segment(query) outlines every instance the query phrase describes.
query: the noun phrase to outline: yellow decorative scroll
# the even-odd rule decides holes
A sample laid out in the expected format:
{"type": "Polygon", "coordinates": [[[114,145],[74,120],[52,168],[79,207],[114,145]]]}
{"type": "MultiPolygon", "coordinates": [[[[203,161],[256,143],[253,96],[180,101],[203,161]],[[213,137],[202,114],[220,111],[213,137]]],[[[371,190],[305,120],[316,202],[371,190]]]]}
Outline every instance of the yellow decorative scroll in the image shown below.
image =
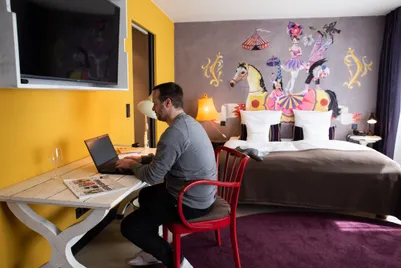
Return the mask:
{"type": "Polygon", "coordinates": [[[206,65],[202,65],[201,67],[204,71],[204,76],[208,79],[211,75],[213,79],[210,82],[210,84],[216,87],[219,86],[220,82],[222,82],[222,79],[220,78],[222,74],[223,62],[223,57],[220,52],[216,55],[216,57],[215,61],[211,64],[211,61],[208,57],[208,62],[206,65]]]}
{"type": "Polygon", "coordinates": [[[362,63],[354,53],[356,51],[350,48],[349,47],[347,54],[344,59],[344,62],[348,69],[350,74],[350,80],[342,85],[346,85],[349,89],[353,89],[353,84],[357,84],[360,88],[361,84],[358,80],[359,77],[363,77],[367,75],[368,71],[372,71],[371,65],[372,66],[373,64],[371,60],[369,64],[365,62],[366,56],[362,57],[362,63]],[[355,63],[357,67],[355,74],[351,68],[351,65],[352,67],[354,62],[355,63]]]}

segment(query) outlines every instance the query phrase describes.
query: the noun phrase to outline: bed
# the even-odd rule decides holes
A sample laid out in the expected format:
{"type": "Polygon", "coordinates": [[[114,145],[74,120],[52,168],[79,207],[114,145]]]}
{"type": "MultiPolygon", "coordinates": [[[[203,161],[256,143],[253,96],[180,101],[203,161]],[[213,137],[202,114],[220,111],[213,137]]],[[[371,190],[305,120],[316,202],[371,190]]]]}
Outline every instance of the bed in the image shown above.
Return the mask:
{"type": "Polygon", "coordinates": [[[239,202],[251,204],[268,204],[353,212],[364,212],[379,215],[391,215],[401,219],[401,169],[400,165],[388,157],[369,147],[341,140],[315,140],[311,139],[294,141],[255,141],[239,140],[234,138],[226,142],[225,146],[232,148],[256,148],[263,157],[263,161],[250,160],[246,167],[240,191],[239,202]]]}

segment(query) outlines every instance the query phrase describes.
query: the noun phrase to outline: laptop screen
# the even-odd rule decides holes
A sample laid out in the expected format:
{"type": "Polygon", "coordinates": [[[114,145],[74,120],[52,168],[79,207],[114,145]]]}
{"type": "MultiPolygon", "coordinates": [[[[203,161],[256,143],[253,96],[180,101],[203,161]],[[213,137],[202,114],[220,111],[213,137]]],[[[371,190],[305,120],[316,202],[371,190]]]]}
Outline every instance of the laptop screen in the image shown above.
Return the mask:
{"type": "Polygon", "coordinates": [[[99,166],[110,160],[114,158],[117,158],[118,156],[116,152],[108,135],[106,134],[101,136],[90,139],[85,141],[85,143],[89,151],[96,166],[99,166]]]}

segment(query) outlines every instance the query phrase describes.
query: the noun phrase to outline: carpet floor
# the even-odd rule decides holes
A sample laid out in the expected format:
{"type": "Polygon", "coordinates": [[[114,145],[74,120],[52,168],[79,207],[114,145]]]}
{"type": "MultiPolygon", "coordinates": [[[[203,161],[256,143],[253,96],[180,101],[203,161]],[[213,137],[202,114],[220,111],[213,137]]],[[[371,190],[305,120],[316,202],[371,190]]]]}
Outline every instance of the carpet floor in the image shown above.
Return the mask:
{"type": "MultiPolygon", "coordinates": [[[[266,213],[237,218],[237,231],[242,268],[313,268],[317,267],[332,268],[368,268],[372,267],[389,268],[401,268],[401,226],[363,218],[334,214],[306,212],[280,212],[276,213],[266,213]]],[[[228,227],[221,231],[223,246],[218,248],[214,232],[207,232],[192,234],[182,238],[182,246],[184,255],[194,267],[221,268],[235,268],[228,227]]]]}

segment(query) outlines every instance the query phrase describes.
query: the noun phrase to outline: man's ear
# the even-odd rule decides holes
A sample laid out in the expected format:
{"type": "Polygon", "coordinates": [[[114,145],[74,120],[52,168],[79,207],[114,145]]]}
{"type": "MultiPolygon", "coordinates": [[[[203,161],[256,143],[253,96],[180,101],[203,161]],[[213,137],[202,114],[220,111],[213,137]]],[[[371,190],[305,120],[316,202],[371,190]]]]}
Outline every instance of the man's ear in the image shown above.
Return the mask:
{"type": "Polygon", "coordinates": [[[170,98],[167,98],[165,102],[166,107],[169,108],[172,106],[172,102],[170,98]]]}

